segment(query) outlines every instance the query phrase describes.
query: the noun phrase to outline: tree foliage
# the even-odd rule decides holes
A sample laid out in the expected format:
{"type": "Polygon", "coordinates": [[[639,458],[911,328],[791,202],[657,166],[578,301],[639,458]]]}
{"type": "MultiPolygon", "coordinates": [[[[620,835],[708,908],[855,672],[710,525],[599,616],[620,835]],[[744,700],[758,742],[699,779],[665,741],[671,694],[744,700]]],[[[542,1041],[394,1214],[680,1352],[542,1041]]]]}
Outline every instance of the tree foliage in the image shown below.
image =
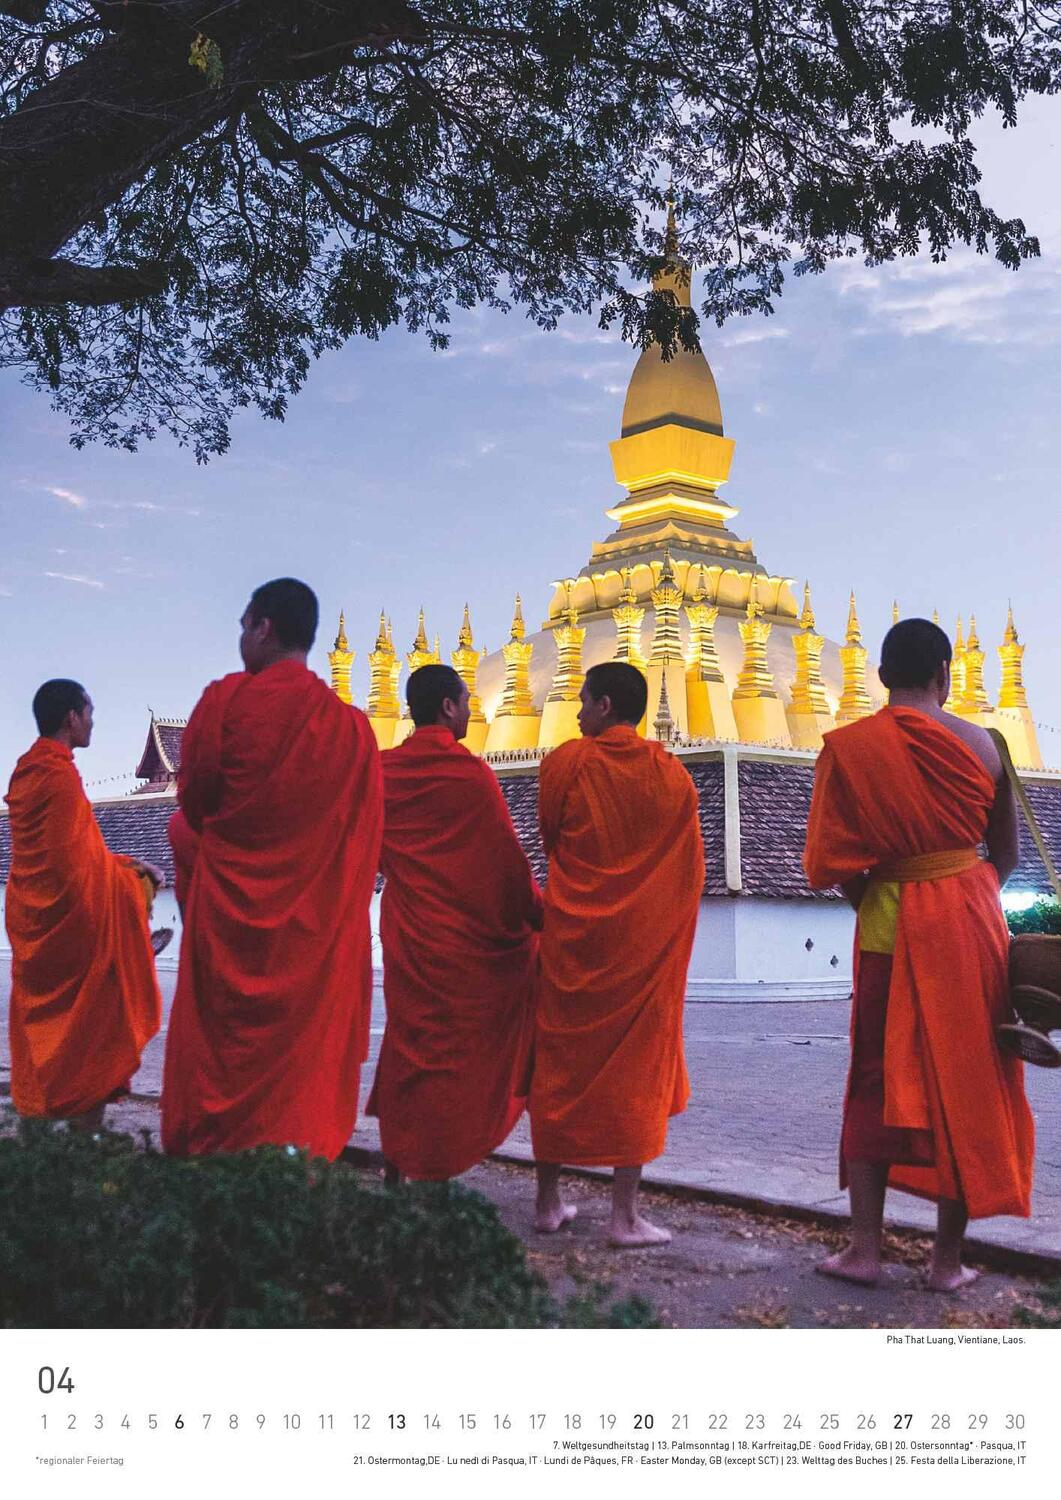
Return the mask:
{"type": "Polygon", "coordinates": [[[981,200],[971,129],[989,107],[1014,124],[1021,99],[1058,88],[1061,6],[1008,0],[438,0],[0,0],[0,353],[70,416],[75,444],[94,438],[129,448],[165,429],[203,458],[226,449],[232,410],[252,403],[278,419],[321,351],[401,323],[443,345],[452,308],[519,306],[544,329],[566,312],[594,312],[635,341],[694,344],[697,314],[683,315],[666,295],[634,295],[662,258],[661,209],[672,182],[685,255],[706,272],[701,314],[713,319],[771,310],[787,275],[821,270],[835,257],[858,253],[871,263],[966,243],[1014,268],[1038,249],[1020,219],[1003,219],[981,200]]]}

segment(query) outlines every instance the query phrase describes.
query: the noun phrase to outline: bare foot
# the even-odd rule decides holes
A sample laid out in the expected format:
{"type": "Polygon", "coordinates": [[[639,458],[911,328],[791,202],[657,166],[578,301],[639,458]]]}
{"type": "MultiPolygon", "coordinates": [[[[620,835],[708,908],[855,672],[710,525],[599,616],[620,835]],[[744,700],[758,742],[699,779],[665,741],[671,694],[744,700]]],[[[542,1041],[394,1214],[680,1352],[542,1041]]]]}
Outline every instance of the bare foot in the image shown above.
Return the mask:
{"type": "Polygon", "coordinates": [[[536,1210],[534,1225],[536,1231],[540,1233],[554,1233],[561,1229],[571,1222],[577,1216],[577,1208],[573,1205],[560,1203],[547,1208],[540,1208],[536,1210]]]}
{"type": "Polygon", "coordinates": [[[925,1281],[927,1288],[940,1293],[951,1294],[959,1291],[975,1282],[981,1274],[977,1270],[960,1265],[955,1268],[930,1270],[925,1281]]]}
{"type": "Polygon", "coordinates": [[[855,1252],[852,1246],[815,1265],[815,1271],[822,1275],[866,1286],[876,1285],[880,1279],[881,1269],[880,1263],[855,1252]]]}
{"type": "Polygon", "coordinates": [[[612,1219],[609,1234],[609,1244],[618,1248],[628,1248],[654,1246],[669,1243],[672,1237],[669,1230],[653,1224],[639,1214],[631,1221],[618,1222],[612,1219]]]}

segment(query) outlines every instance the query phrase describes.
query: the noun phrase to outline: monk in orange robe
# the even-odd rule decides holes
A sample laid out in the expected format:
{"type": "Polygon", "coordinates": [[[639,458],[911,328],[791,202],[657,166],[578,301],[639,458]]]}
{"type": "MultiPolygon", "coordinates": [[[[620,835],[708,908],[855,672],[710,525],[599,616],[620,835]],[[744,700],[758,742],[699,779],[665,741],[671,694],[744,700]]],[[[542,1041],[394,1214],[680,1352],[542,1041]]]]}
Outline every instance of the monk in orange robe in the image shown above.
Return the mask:
{"type": "Polygon", "coordinates": [[[942,711],[950,690],[951,643],[936,625],[915,618],[896,624],[883,642],[880,675],[891,696],[888,708],[828,734],[818,762],[804,860],[808,879],[815,887],[841,886],[857,911],[852,1053],[841,1146],[841,1185],[849,1186],[852,1208],[852,1244],[820,1267],[824,1273],[870,1285],[880,1277],[880,1243],[886,1185],[937,1201],[939,1226],[927,1282],[934,1290],[954,1292],[976,1275],[961,1264],[961,1245],[968,1217],[1029,1214],[1034,1137],[1019,1060],[998,1049],[994,1029],[1010,1017],[1007,980],[1008,934],[998,895],[1018,859],[1016,808],[997,751],[985,729],[942,711]]]}
{"type": "Polygon", "coordinates": [[[195,861],[179,875],[187,897],[177,990],[168,1030],[162,1098],[162,1137],[165,1150],[181,1156],[285,1143],[334,1160],[345,1146],[355,1124],[361,1063],[367,1055],[372,981],[369,909],[377,869],[382,817],[379,755],[366,716],[343,701],[306,666],[318,619],[317,600],[307,585],[282,578],[256,589],[242,618],[241,653],[245,668],[208,686],[184,731],[178,786],[180,809],[199,842],[177,838],[174,856],[195,861]]]}
{"type": "Polygon", "coordinates": [[[395,1173],[411,1179],[446,1180],[468,1170],[501,1145],[524,1109],[537,963],[537,930],[541,925],[541,898],[493,771],[461,744],[469,719],[469,690],[453,667],[430,663],[409,676],[406,692],[415,731],[399,746],[382,753],[385,811],[381,867],[385,880],[380,911],[387,1020],[368,1114],[378,1114],[383,1155],[395,1173]]]}
{"type": "Polygon", "coordinates": [[[144,1047],[160,1028],[161,1006],[148,925],[150,902],[164,878],[155,867],[108,851],[74,764],[73,751],[90,745],[94,705],[79,683],[61,679],[46,682],[34,697],[33,710],[40,736],[15,767],[8,793],[12,854],[5,919],[13,953],[10,1027],[12,1100],[20,1116],[65,1119],[87,1131],[102,1128],[106,1102],[127,1093],[144,1047]]]}
{"type": "Polygon", "coordinates": [[[619,1247],[665,1243],[671,1235],[640,1215],[636,1201],[642,1166],[664,1152],[668,1118],[684,1110],[689,1094],[683,1047],[683,996],[705,874],[696,793],[686,769],[659,743],[642,740],[636,730],[648,703],[646,679],[628,663],[605,663],[589,669],[582,689],[579,722],[583,737],[554,749],[543,761],[540,773],[540,829],[550,864],[546,888],[534,1068],[529,1107],[538,1178],[536,1225],[541,1232],[556,1231],[575,1214],[558,1193],[561,1163],[615,1167],[609,1240],[619,1247]]]}

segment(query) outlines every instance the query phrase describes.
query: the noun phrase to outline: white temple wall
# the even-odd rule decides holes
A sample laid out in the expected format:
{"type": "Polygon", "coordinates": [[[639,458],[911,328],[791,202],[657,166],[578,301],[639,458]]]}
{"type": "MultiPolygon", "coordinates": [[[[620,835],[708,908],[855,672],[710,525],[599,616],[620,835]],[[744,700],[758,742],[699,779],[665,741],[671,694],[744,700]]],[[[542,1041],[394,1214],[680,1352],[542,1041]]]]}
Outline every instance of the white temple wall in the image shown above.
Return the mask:
{"type": "Polygon", "coordinates": [[[819,900],[742,897],[707,897],[702,900],[690,967],[687,995],[689,1002],[748,1001],[845,998],[851,992],[854,915],[844,902],[819,900]]]}

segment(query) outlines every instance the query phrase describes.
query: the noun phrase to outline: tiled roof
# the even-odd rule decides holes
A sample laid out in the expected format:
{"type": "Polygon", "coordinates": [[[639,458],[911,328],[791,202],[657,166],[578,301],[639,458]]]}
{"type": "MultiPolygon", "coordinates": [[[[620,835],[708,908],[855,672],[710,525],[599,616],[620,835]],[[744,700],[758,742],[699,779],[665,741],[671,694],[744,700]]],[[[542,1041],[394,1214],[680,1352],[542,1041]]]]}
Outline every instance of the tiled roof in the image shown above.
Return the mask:
{"type": "Polygon", "coordinates": [[[536,773],[504,776],[499,779],[512,821],[536,879],[543,885],[547,875],[547,861],[542,846],[538,822],[538,778],[536,773]]]}
{"type": "Polygon", "coordinates": [[[738,759],[737,772],[740,812],[741,878],[742,891],[749,895],[796,898],[831,897],[839,893],[815,893],[807,884],[801,863],[814,777],[814,764],[738,759]]]}
{"type": "Polygon", "coordinates": [[[720,758],[709,761],[691,761],[686,764],[698,792],[700,824],[704,847],[706,869],[705,895],[726,895],[725,868],[725,811],[723,766],[720,758]]]}
{"type": "Polygon", "coordinates": [[[152,714],[144,750],[136,769],[136,776],[146,779],[148,784],[141,792],[158,790],[173,783],[180,766],[182,737],[186,726],[185,721],[156,719],[152,714]]]}
{"type": "Polygon", "coordinates": [[[181,745],[185,724],[177,721],[155,721],[156,736],[163,759],[169,770],[175,774],[180,770],[181,756],[181,745]]]}
{"type": "MultiPolygon", "coordinates": [[[[836,895],[811,892],[803,877],[801,858],[813,779],[813,763],[803,759],[773,759],[738,754],[737,779],[740,806],[742,895],[765,897],[834,899],[836,895]]],[[[171,882],[174,868],[165,829],[176,802],[173,791],[154,795],[136,795],[94,805],[95,814],[110,849],[143,858],[162,867],[171,882]]],[[[707,870],[705,894],[725,895],[725,814],[723,761],[720,754],[685,762],[698,792],[707,870]]],[[[536,877],[543,882],[548,872],[537,823],[538,777],[532,773],[502,775],[499,779],[515,827],[536,877]]],[[[1026,779],[1029,796],[1056,863],[1061,867],[1061,778],[1026,779]]],[[[1022,823],[1020,865],[1012,884],[1022,889],[1048,894],[1050,887],[1041,862],[1022,823]]],[[[10,864],[9,820],[4,812],[0,814],[0,882],[7,881],[10,864]]]]}

